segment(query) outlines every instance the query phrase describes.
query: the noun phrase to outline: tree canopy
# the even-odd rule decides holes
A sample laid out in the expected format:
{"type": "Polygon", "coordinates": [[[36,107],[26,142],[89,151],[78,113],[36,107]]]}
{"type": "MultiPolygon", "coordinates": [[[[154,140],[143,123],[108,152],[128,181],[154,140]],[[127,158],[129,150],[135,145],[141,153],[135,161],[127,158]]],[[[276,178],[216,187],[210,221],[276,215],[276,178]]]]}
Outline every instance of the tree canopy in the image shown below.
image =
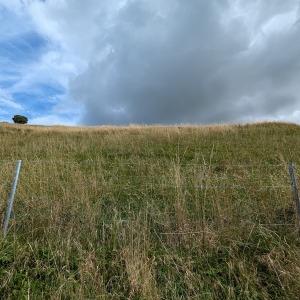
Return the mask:
{"type": "Polygon", "coordinates": [[[24,116],[20,115],[13,115],[15,116],[11,119],[15,122],[13,123],[22,124],[26,124],[28,122],[28,118],[24,116]]]}

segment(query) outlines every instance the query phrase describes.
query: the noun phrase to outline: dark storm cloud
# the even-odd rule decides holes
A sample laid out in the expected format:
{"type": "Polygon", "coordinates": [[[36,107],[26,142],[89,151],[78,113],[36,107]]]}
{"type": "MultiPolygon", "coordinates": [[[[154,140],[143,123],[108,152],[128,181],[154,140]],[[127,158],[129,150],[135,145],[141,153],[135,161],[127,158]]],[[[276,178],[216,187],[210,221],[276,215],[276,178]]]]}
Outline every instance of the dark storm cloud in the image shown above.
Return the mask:
{"type": "Polygon", "coordinates": [[[273,118],[291,113],[299,106],[300,52],[300,24],[296,22],[282,29],[275,17],[297,10],[298,1],[240,1],[202,0],[181,1],[177,0],[153,1],[137,1],[133,0],[112,12],[101,11],[95,19],[99,29],[93,41],[94,48],[87,69],[70,83],[70,95],[85,106],[82,123],[90,125],[103,124],[121,124],[136,123],[151,124],[229,122],[263,118],[273,118]],[[264,27],[271,20],[275,20],[268,31],[264,27]],[[233,14],[239,8],[241,13],[233,14]],[[252,18],[251,13],[258,11],[252,18]]]}

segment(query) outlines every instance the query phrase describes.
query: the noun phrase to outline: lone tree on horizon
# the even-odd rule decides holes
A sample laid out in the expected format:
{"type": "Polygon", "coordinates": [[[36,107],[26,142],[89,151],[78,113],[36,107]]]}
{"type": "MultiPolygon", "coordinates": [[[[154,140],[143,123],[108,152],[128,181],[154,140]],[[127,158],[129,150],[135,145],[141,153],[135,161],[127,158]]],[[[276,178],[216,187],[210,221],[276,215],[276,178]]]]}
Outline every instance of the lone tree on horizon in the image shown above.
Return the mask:
{"type": "Polygon", "coordinates": [[[24,116],[20,115],[13,115],[15,116],[11,119],[15,122],[13,123],[22,124],[26,124],[28,122],[28,118],[24,116]]]}

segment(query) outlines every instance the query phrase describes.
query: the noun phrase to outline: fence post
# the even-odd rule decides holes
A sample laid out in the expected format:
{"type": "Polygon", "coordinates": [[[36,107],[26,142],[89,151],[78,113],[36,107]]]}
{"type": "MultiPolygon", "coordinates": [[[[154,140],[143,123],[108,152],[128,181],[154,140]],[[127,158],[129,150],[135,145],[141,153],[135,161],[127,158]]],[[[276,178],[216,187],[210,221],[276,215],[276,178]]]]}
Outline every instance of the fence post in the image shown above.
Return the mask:
{"type": "Polygon", "coordinates": [[[291,179],[291,183],[293,188],[293,192],[296,205],[297,215],[298,219],[298,223],[299,225],[300,217],[300,204],[298,192],[297,185],[294,173],[294,170],[293,163],[289,162],[288,167],[289,165],[289,171],[291,179]]]}
{"type": "Polygon", "coordinates": [[[3,234],[5,238],[7,232],[8,224],[10,217],[12,209],[14,198],[17,186],[18,180],[19,175],[21,166],[21,160],[18,160],[17,164],[14,178],[12,186],[7,210],[5,220],[3,227],[3,234]]]}

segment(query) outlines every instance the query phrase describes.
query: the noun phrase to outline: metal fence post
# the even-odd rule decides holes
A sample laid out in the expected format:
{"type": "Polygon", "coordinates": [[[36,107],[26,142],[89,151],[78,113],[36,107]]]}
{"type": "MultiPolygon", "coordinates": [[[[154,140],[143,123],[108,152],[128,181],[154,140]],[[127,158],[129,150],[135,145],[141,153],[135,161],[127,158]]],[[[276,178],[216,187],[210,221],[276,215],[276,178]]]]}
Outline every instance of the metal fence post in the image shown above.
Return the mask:
{"type": "Polygon", "coordinates": [[[10,198],[9,199],[8,208],[6,214],[5,221],[3,227],[3,233],[4,237],[6,236],[8,225],[12,209],[13,205],[14,198],[17,186],[18,180],[19,175],[21,166],[21,160],[18,160],[17,164],[14,178],[11,190],[10,198]]]}
{"type": "Polygon", "coordinates": [[[289,171],[291,179],[291,183],[293,188],[293,192],[296,205],[297,214],[298,220],[298,224],[300,220],[300,204],[298,192],[297,185],[294,173],[294,170],[293,163],[289,162],[288,167],[289,165],[289,171]]]}

